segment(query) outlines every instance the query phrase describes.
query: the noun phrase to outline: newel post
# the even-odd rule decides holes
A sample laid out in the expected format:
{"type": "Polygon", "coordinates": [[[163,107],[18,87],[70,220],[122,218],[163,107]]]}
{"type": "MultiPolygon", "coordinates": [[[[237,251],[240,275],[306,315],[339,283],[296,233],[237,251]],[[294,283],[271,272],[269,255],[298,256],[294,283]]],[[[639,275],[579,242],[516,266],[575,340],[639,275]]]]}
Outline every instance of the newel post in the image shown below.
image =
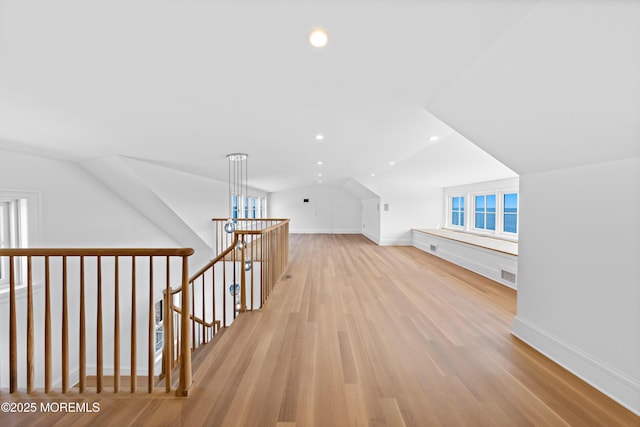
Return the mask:
{"type": "Polygon", "coordinates": [[[175,393],[179,396],[187,396],[192,382],[191,351],[191,344],[190,339],[191,335],[190,308],[190,304],[188,266],[188,257],[183,255],[182,270],[182,275],[181,308],[182,312],[181,319],[181,349],[180,378],[179,387],[175,393]]]}

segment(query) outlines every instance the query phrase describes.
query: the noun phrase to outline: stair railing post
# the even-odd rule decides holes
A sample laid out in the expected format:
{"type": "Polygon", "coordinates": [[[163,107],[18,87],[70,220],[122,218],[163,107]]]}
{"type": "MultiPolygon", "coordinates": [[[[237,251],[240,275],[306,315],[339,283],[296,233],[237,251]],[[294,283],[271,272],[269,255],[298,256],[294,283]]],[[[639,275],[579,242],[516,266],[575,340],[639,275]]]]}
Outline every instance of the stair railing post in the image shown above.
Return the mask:
{"type": "Polygon", "coordinates": [[[192,380],[191,353],[191,344],[190,340],[191,336],[190,307],[188,257],[183,255],[182,268],[182,289],[181,294],[182,298],[181,333],[182,337],[181,344],[180,382],[176,393],[179,396],[186,396],[188,395],[192,380]]]}
{"type": "Polygon", "coordinates": [[[240,307],[239,312],[247,312],[246,303],[246,281],[245,258],[245,235],[241,233],[241,259],[240,263],[241,279],[240,307]]]}

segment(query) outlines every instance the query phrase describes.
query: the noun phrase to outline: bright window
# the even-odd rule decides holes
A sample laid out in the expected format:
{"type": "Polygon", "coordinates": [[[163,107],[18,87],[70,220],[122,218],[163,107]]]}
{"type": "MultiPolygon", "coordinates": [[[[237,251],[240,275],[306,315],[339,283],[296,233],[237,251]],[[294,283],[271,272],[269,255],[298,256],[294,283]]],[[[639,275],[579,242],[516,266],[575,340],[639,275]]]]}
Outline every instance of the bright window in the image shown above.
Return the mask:
{"type": "Polygon", "coordinates": [[[503,232],[508,233],[517,233],[518,211],[518,193],[505,193],[503,198],[504,198],[503,204],[504,208],[503,217],[503,232]]]}
{"type": "MultiPolygon", "coordinates": [[[[0,193],[0,248],[14,248],[27,247],[27,225],[28,221],[27,212],[27,199],[2,197],[0,193]]],[[[10,261],[9,257],[0,257],[0,286],[5,286],[9,284],[10,278],[10,261]]],[[[24,266],[18,263],[15,272],[15,279],[17,284],[22,283],[23,272],[24,266]]]]}
{"type": "Polygon", "coordinates": [[[257,198],[253,197],[251,199],[251,207],[252,217],[253,219],[257,218],[256,207],[256,199],[257,198]]]}
{"type": "Polygon", "coordinates": [[[481,230],[490,230],[495,231],[496,227],[496,194],[488,194],[486,195],[475,195],[475,205],[474,228],[481,230]]]}
{"type": "Polygon", "coordinates": [[[519,184],[517,179],[507,179],[481,183],[476,183],[447,188],[443,190],[444,224],[445,228],[515,241],[517,241],[520,229],[519,222],[519,197],[518,188],[519,184]]]}
{"type": "Polygon", "coordinates": [[[239,212],[238,205],[238,196],[234,194],[232,197],[232,218],[237,220],[239,212]]]}
{"type": "Polygon", "coordinates": [[[451,197],[451,223],[453,226],[464,227],[464,203],[465,205],[464,197],[451,197]]]}
{"type": "Polygon", "coordinates": [[[249,217],[249,199],[246,195],[244,198],[243,196],[243,202],[244,218],[248,219],[249,217]]]}

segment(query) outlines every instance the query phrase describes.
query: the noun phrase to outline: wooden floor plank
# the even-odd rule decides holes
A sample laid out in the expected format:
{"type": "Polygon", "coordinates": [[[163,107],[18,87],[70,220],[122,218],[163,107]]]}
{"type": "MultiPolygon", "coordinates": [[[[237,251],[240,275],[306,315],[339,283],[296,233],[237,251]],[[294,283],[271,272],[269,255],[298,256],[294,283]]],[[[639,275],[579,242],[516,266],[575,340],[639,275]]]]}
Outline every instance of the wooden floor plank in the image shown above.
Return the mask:
{"type": "Polygon", "coordinates": [[[515,291],[412,247],[380,247],[357,235],[291,235],[289,277],[278,283],[263,310],[241,314],[235,323],[199,352],[194,369],[194,384],[189,397],[118,393],[54,395],[1,393],[2,401],[84,400],[100,402],[101,412],[94,414],[0,414],[0,425],[115,426],[360,426],[553,425],[640,426],[639,418],[509,334],[516,307],[515,291]]]}

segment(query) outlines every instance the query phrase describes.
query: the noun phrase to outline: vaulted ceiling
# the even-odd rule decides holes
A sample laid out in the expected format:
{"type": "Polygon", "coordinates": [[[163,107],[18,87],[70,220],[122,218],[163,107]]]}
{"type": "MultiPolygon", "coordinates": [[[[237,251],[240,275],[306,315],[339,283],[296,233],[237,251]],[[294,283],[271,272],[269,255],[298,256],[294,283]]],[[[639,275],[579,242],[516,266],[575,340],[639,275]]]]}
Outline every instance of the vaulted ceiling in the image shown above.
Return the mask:
{"type": "Polygon", "coordinates": [[[317,183],[321,172],[324,185],[355,179],[373,189],[383,180],[442,186],[499,178],[556,167],[639,155],[640,127],[640,3],[629,1],[544,2],[531,0],[515,1],[198,1],[138,0],[92,1],[0,0],[0,148],[38,153],[81,162],[111,155],[127,156],[222,180],[227,179],[226,152],[249,152],[251,185],[269,191],[317,183]],[[320,26],[329,30],[330,44],[318,50],[306,41],[310,29],[320,26]],[[505,163],[506,167],[473,144],[505,163]]]}

